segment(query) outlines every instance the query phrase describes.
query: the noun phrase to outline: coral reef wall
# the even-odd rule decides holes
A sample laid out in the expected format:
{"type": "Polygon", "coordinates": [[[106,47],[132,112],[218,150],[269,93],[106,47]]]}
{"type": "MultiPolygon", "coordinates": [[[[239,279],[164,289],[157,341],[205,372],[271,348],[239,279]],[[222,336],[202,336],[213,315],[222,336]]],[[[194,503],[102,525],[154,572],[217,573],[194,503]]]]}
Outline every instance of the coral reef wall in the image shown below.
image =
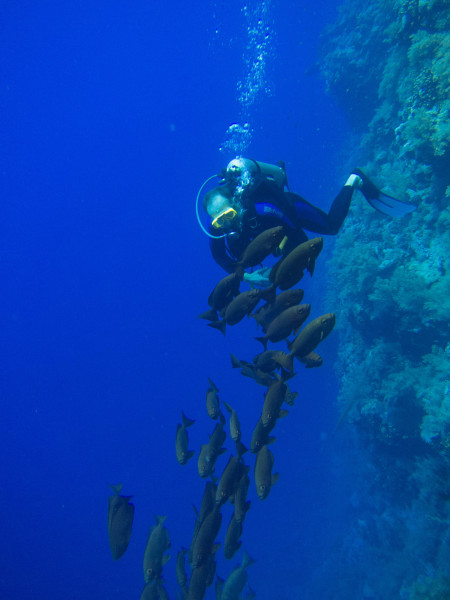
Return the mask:
{"type": "MultiPolygon", "coordinates": [[[[359,462],[358,515],[346,541],[347,567],[357,544],[363,565],[354,577],[362,598],[450,598],[450,275],[450,9],[445,0],[350,0],[343,4],[337,22],[324,33],[320,67],[329,92],[336,97],[354,129],[357,140],[346,165],[349,169],[357,163],[386,193],[418,206],[415,212],[400,219],[391,219],[372,210],[361,196],[354,201],[348,218],[337,238],[330,266],[330,305],[337,307],[340,328],[339,373],[340,436],[351,430],[366,457],[359,462]]],[[[338,594],[323,597],[340,598],[338,594]]]]}

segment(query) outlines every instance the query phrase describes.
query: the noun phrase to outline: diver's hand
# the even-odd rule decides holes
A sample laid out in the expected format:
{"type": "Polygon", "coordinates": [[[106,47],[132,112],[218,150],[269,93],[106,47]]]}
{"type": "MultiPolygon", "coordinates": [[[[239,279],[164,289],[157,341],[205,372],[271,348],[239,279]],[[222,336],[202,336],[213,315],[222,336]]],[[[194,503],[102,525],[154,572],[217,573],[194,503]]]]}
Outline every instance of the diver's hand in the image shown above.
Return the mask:
{"type": "Polygon", "coordinates": [[[269,286],[273,283],[269,279],[269,275],[272,267],[264,267],[251,273],[244,273],[244,280],[252,286],[260,287],[264,288],[269,286]]]}

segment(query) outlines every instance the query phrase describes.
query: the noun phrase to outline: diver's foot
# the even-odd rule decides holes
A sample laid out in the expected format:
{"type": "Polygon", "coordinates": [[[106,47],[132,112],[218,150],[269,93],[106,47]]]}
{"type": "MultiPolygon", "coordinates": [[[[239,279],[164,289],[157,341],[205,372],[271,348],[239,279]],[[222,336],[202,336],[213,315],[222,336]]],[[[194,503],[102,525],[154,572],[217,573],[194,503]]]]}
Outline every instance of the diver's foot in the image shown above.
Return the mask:
{"type": "Polygon", "coordinates": [[[359,168],[355,168],[352,173],[351,177],[354,176],[358,177],[362,183],[356,188],[360,190],[367,199],[378,198],[380,191],[364,172],[359,168]]]}

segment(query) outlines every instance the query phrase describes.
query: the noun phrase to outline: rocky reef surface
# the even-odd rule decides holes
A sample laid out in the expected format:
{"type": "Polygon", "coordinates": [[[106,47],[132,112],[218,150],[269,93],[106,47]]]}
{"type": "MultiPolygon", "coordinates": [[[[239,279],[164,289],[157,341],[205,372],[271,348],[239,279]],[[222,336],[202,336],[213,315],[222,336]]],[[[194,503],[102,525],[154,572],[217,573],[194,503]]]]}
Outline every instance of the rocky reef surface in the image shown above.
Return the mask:
{"type": "MultiPolygon", "coordinates": [[[[345,111],[356,136],[344,172],[357,164],[388,194],[418,206],[416,211],[400,219],[392,219],[373,210],[360,195],[353,203],[350,213],[336,241],[330,263],[330,305],[335,306],[340,334],[338,373],[340,382],[338,435],[351,436],[359,451],[353,463],[356,485],[348,534],[340,551],[336,573],[348,572],[347,583],[323,592],[322,598],[423,599],[450,598],[450,163],[450,11],[445,0],[375,0],[369,3],[356,0],[344,2],[337,22],[324,33],[320,68],[328,89],[345,111]]],[[[332,573],[332,565],[323,565],[317,581],[332,573]]]]}

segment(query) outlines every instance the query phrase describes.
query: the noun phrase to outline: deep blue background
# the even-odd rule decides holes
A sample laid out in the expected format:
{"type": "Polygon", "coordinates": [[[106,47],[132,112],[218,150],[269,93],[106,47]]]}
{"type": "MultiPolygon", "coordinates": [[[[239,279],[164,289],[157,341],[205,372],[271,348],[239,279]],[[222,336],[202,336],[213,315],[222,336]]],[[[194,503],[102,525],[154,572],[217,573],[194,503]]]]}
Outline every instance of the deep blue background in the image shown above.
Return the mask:
{"type": "MultiPolygon", "coordinates": [[[[239,119],[235,84],[245,76],[244,61],[247,33],[241,2],[201,2],[192,9],[187,2],[72,2],[5,0],[0,4],[0,230],[2,290],[0,296],[1,493],[0,594],[1,598],[138,598],[142,587],[142,557],[153,514],[165,514],[172,541],[172,559],[163,571],[171,594],[175,598],[175,557],[179,547],[189,545],[194,516],[191,503],[200,504],[203,485],[196,472],[196,458],[183,468],[174,459],[174,436],[181,409],[198,422],[190,430],[191,448],[198,449],[214,426],[203,407],[208,375],[239,413],[247,446],[262,403],[263,389],[229,368],[229,352],[249,360],[259,349],[253,320],[229,330],[225,339],[196,318],[222,273],[209,256],[207,241],[194,219],[194,196],[205,178],[221,169],[230,157],[218,152],[228,126],[239,119]],[[107,484],[124,482],[124,494],[134,494],[136,515],[130,548],[117,564],[110,557],[106,529],[107,484]]],[[[248,574],[258,598],[300,598],[310,573],[324,561],[331,532],[337,530],[333,509],[339,494],[330,461],[336,384],[332,369],[336,341],[331,338],[320,348],[326,364],[320,370],[300,370],[291,387],[300,393],[295,406],[276,429],[275,468],[282,476],[263,504],[251,488],[252,507],[245,522],[244,545],[257,561],[248,574]]],[[[345,175],[335,158],[347,133],[346,124],[314,73],[320,30],[335,17],[333,2],[316,2],[314,7],[284,0],[272,3],[270,23],[274,44],[266,75],[273,93],[252,109],[253,142],[248,154],[266,162],[286,160],[291,188],[327,210],[345,175]]],[[[319,262],[314,278],[305,277],[306,298],[317,317],[324,288],[325,264],[319,262]]],[[[218,574],[226,576],[241,554],[227,564],[219,551],[218,574]]],[[[224,525],[228,523],[231,507],[224,509],[224,525]]],[[[218,466],[219,474],[227,460],[225,454],[218,466]]]]}

